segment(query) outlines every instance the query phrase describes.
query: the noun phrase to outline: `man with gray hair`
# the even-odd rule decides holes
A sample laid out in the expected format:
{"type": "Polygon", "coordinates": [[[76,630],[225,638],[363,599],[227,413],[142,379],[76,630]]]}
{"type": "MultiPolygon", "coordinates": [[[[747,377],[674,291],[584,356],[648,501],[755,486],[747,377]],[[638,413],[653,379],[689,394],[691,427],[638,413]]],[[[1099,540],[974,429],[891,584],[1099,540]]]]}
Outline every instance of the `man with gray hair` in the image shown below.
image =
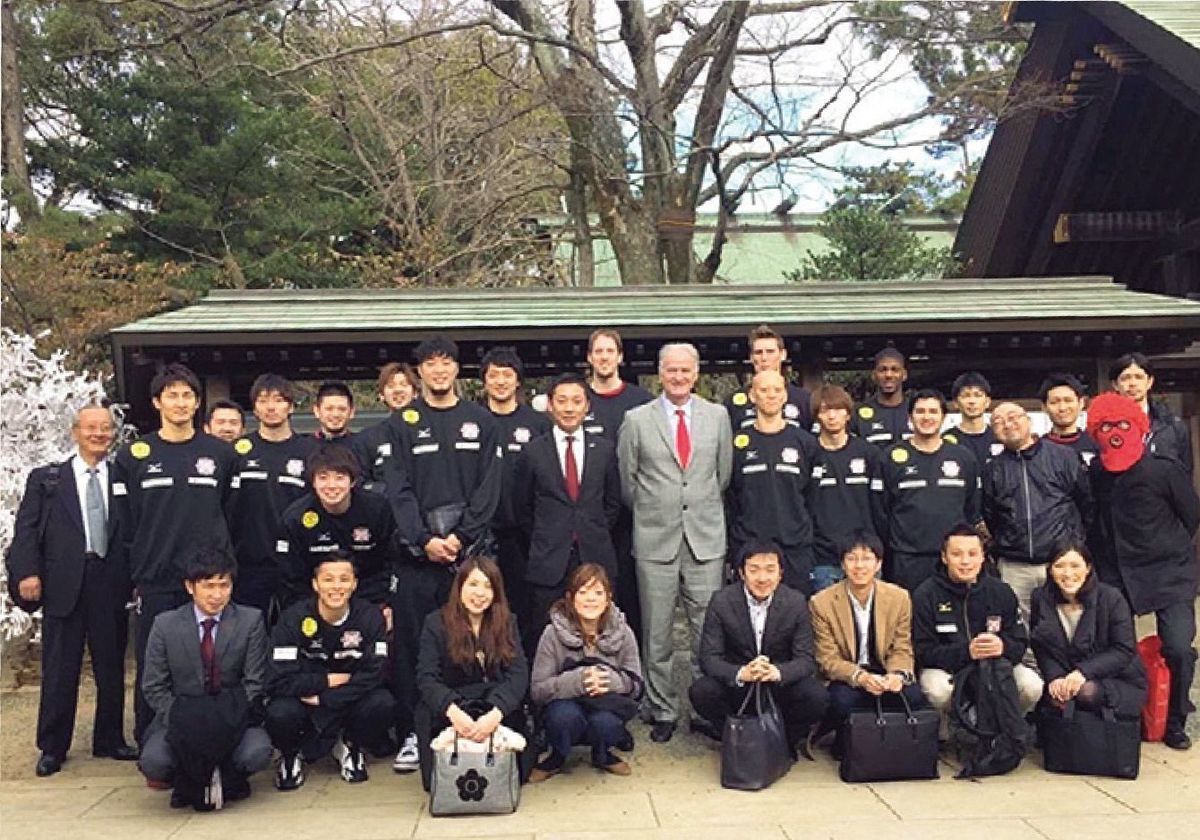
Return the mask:
{"type": "Polygon", "coordinates": [[[662,743],[672,738],[679,716],[679,699],[671,678],[673,617],[677,600],[681,595],[691,631],[692,669],[697,674],[698,644],[709,598],[722,584],[726,534],[722,495],[730,480],[732,461],[731,426],[725,409],[692,393],[699,374],[699,353],[692,344],[666,344],[659,352],[660,397],[628,412],[619,432],[618,457],[623,499],[634,515],[633,546],[643,622],[642,652],[647,680],[647,712],[652,722],[651,739],[662,743]]]}

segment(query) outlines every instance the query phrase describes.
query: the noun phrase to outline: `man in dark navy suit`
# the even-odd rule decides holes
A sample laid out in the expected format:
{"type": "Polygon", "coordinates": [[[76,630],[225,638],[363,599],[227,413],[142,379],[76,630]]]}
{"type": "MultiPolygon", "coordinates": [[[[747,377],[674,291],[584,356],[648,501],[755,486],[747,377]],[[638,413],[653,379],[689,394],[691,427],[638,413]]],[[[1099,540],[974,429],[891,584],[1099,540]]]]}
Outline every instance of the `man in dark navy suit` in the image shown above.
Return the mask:
{"type": "Polygon", "coordinates": [[[49,776],[61,769],[72,740],[85,641],[90,650],[98,696],[93,733],[93,755],[121,760],[135,760],[138,754],[124,742],[123,717],[124,604],[129,587],[118,548],[115,518],[110,514],[111,480],[106,458],[114,436],[114,423],[108,408],[92,404],[78,411],[71,430],[78,449],[68,460],[32,470],[15,521],[13,542],[7,560],[10,579],[16,582],[19,604],[35,609],[39,601],[43,609],[42,644],[42,680],[36,738],[41,755],[36,765],[37,776],[49,776]]]}
{"type": "Polygon", "coordinates": [[[548,618],[550,606],[563,595],[568,574],[581,564],[594,563],[602,566],[614,582],[617,575],[617,559],[611,532],[620,510],[621,500],[615,446],[603,436],[586,434],[582,426],[589,409],[586,381],[578,374],[566,373],[555,379],[548,392],[548,410],[555,424],[550,432],[532,440],[519,456],[514,483],[517,493],[514,509],[530,540],[529,558],[523,582],[511,581],[509,587],[526,586],[531,616],[522,626],[525,647],[532,657],[548,618]]]}

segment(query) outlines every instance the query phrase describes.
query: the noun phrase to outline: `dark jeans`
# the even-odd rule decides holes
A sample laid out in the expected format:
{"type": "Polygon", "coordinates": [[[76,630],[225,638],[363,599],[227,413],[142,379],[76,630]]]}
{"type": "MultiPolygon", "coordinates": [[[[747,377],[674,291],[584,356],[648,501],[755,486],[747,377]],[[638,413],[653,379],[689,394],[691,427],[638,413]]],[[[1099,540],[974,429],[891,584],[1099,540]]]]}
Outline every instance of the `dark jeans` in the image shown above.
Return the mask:
{"type": "Polygon", "coordinates": [[[604,765],[611,748],[627,739],[625,723],[613,712],[589,710],[575,699],[552,700],[542,712],[542,723],[548,745],[556,757],[565,758],[576,744],[588,744],[591,748],[591,761],[597,765],[604,765]]]}
{"type": "Polygon", "coordinates": [[[623,613],[628,625],[633,632],[636,639],[642,640],[642,621],[636,570],[636,561],[632,552],[632,535],[633,521],[631,511],[622,505],[615,526],[610,530],[617,561],[617,578],[612,582],[614,589],[614,600],[623,613]]]}
{"type": "Polygon", "coordinates": [[[1194,601],[1187,600],[1177,602],[1155,612],[1157,632],[1162,644],[1162,654],[1171,675],[1171,684],[1168,714],[1168,727],[1183,729],[1187,715],[1196,709],[1189,699],[1189,691],[1193,681],[1197,657],[1197,653],[1193,646],[1196,633],[1194,601]]]}
{"type": "MultiPolygon", "coordinates": [[[[830,682],[828,689],[829,705],[825,723],[830,727],[838,727],[855,711],[873,711],[876,707],[876,697],[864,689],[852,686],[840,681],[830,682]]],[[[912,709],[925,708],[929,705],[918,684],[914,683],[904,687],[902,693],[912,709]]],[[[903,702],[895,693],[886,692],[880,696],[884,710],[903,710],[903,702]]]]}
{"type": "Polygon", "coordinates": [[[414,731],[414,713],[418,699],[416,675],[420,633],[427,615],[443,606],[449,595],[453,575],[447,566],[425,562],[400,565],[397,569],[397,591],[389,596],[393,617],[393,642],[390,649],[392,663],[393,693],[396,701],[394,718],[397,738],[401,740],[409,733],[414,731]]]}
{"type": "Polygon", "coordinates": [[[74,729],[85,642],[90,652],[97,693],[93,732],[93,751],[108,751],[124,744],[123,725],[124,701],[124,647],[126,636],[121,626],[124,614],[108,581],[103,559],[85,560],[84,576],[78,603],[66,617],[44,616],[42,627],[42,676],[37,725],[37,746],[45,754],[65,759],[71,743],[74,729]]]}
{"type": "Polygon", "coordinates": [[[812,592],[815,594],[841,581],[844,577],[844,573],[840,566],[826,565],[814,565],[811,575],[812,585],[812,592]]]}
{"type": "MultiPolygon", "coordinates": [[[[807,734],[810,727],[825,715],[828,700],[826,689],[815,677],[808,677],[786,685],[769,684],[777,707],[783,719],[790,746],[795,747],[807,734]]],[[[706,674],[694,681],[689,691],[689,697],[694,711],[712,725],[718,732],[723,730],[726,717],[737,714],[749,688],[726,684],[706,674]]]]}
{"type": "Polygon", "coordinates": [[[177,590],[162,592],[141,593],[136,616],[135,653],[136,659],[135,710],[135,738],[141,746],[148,726],[155,715],[145,698],[142,689],[142,682],[145,652],[151,628],[156,617],[161,614],[180,607],[192,599],[182,587],[177,590]]]}
{"type": "Polygon", "coordinates": [[[367,693],[355,703],[333,713],[318,706],[310,706],[293,697],[274,698],[266,707],[265,727],[274,746],[284,755],[292,755],[302,751],[306,760],[312,761],[326,754],[341,733],[346,742],[375,753],[390,745],[388,730],[394,715],[394,700],[388,689],[378,688],[367,693]]]}

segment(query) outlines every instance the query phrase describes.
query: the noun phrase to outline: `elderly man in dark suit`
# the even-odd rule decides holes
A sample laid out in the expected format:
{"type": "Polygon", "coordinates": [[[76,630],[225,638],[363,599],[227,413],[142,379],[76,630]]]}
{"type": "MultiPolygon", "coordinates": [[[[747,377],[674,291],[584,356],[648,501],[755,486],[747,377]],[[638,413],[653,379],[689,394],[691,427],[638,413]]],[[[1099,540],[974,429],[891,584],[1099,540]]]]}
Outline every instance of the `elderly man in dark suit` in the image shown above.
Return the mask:
{"type": "Polygon", "coordinates": [[[679,700],[672,678],[674,610],[681,598],[691,628],[694,672],[699,658],[698,643],[709,598],[721,587],[726,546],[723,493],[730,481],[732,465],[732,437],[728,413],[721,407],[692,393],[699,375],[699,353],[692,344],[666,344],[659,352],[659,374],[663,389],[661,397],[628,412],[619,432],[618,459],[623,499],[634,515],[633,547],[643,623],[643,656],[646,674],[646,712],[653,723],[650,738],[661,743],[672,738],[680,713],[679,700]]]}
{"type": "Polygon", "coordinates": [[[206,548],[197,551],[185,564],[184,585],[192,601],[156,617],[148,638],[142,688],[155,717],[147,729],[140,758],[142,772],[151,780],[174,783],[171,807],[193,806],[197,811],[211,811],[250,795],[248,777],[271,764],[272,744],[261,724],[268,641],[261,611],[231,602],[236,560],[225,550],[206,548]]]}
{"type": "Polygon", "coordinates": [[[97,693],[92,745],[93,755],[121,760],[134,760],[138,753],[124,742],[123,730],[123,651],[126,636],[124,606],[127,588],[118,550],[115,516],[110,515],[111,481],[106,457],[114,437],[114,423],[108,408],[92,404],[78,411],[71,428],[78,451],[65,461],[32,470],[16,517],[13,541],[7,560],[10,580],[16,583],[15,601],[33,611],[40,601],[43,611],[42,640],[42,679],[36,740],[41,753],[35,768],[37,776],[48,776],[59,771],[71,745],[85,642],[90,649],[97,693]]]}
{"type": "MultiPolygon", "coordinates": [[[[517,516],[529,536],[530,552],[523,583],[528,586],[529,615],[518,617],[527,654],[532,659],[549,616],[550,607],[563,595],[568,575],[582,564],[594,563],[604,568],[613,582],[617,575],[617,557],[611,534],[620,510],[621,498],[615,446],[604,437],[586,434],[582,426],[590,408],[586,381],[576,373],[559,375],[547,392],[550,414],[555,424],[550,432],[532,440],[520,455],[515,476],[517,516]]],[[[510,590],[522,584],[509,581],[510,590]]]]}
{"type": "Polygon", "coordinates": [[[705,723],[693,727],[717,738],[726,717],[736,713],[749,687],[758,681],[772,689],[792,748],[804,749],[809,728],[823,717],[827,701],[825,688],[817,678],[808,605],[802,592],[782,585],[783,576],[782,549],[770,542],[751,541],[745,545],[737,561],[741,580],[723,588],[710,599],[700,644],[700,662],[704,675],[693,682],[689,695],[693,708],[705,723]]]}

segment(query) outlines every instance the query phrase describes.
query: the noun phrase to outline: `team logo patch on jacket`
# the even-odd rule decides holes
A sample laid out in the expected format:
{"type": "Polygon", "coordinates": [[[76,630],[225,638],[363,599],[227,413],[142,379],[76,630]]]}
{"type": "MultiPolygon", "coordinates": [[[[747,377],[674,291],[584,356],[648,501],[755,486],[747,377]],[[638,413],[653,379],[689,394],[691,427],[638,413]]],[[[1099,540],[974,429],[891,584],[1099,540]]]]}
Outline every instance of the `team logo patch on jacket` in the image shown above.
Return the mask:
{"type": "Polygon", "coordinates": [[[461,425],[460,433],[463,438],[467,440],[474,440],[478,438],[480,433],[479,426],[473,422],[466,422],[461,425]]]}
{"type": "Polygon", "coordinates": [[[855,474],[861,474],[865,473],[865,468],[866,466],[864,458],[853,458],[849,463],[850,471],[855,474]]]}
{"type": "Polygon", "coordinates": [[[909,455],[906,449],[902,448],[896,448],[891,451],[890,456],[893,462],[899,464],[905,464],[909,459],[909,455]]]}
{"type": "Polygon", "coordinates": [[[138,459],[144,459],[149,456],[151,450],[149,444],[143,441],[134,442],[129,450],[132,456],[138,459]]]}
{"type": "Polygon", "coordinates": [[[306,616],[301,623],[301,632],[306,637],[311,638],[317,634],[319,627],[317,622],[312,616],[306,616]]]}
{"type": "Polygon", "coordinates": [[[304,465],[302,459],[290,459],[285,466],[286,472],[293,477],[298,477],[302,475],[304,470],[304,465]]]}
{"type": "Polygon", "coordinates": [[[210,476],[214,474],[216,470],[216,465],[214,459],[207,457],[202,457],[197,459],[195,466],[196,471],[199,475],[206,476],[210,476]]]}
{"type": "Polygon", "coordinates": [[[355,527],[352,532],[352,540],[355,542],[369,542],[371,538],[371,533],[369,528],[365,527],[355,527]]]}
{"type": "Polygon", "coordinates": [[[525,427],[518,427],[514,429],[513,438],[517,443],[524,444],[529,442],[531,438],[531,430],[525,427]]]}
{"type": "Polygon", "coordinates": [[[746,393],[742,392],[736,392],[732,399],[733,404],[740,407],[745,406],[748,402],[748,397],[746,393]]]}
{"type": "MultiPolygon", "coordinates": [[[[1005,446],[1001,443],[997,442],[990,445],[990,454],[995,457],[1001,454],[1005,446]]],[[[1086,455],[1091,453],[1085,453],[1086,455]]]]}
{"type": "Polygon", "coordinates": [[[799,460],[799,454],[798,450],[792,447],[786,447],[781,451],[780,456],[782,461],[787,464],[796,464],[799,460]]]}
{"type": "Polygon", "coordinates": [[[868,406],[861,406],[858,410],[858,416],[864,420],[871,420],[874,416],[875,413],[872,407],[868,406]]]}
{"type": "Polygon", "coordinates": [[[312,529],[319,523],[319,515],[314,511],[309,510],[302,515],[301,524],[306,528],[312,529]]]}
{"type": "Polygon", "coordinates": [[[787,419],[796,419],[799,415],[799,410],[795,405],[788,403],[784,408],[784,414],[787,419]]]}
{"type": "Polygon", "coordinates": [[[733,442],[734,447],[740,449],[744,449],[749,445],[750,441],[749,436],[745,434],[739,434],[734,437],[733,442]]]}
{"type": "Polygon", "coordinates": [[[419,422],[420,417],[419,412],[411,408],[403,411],[401,416],[404,421],[410,425],[414,425],[419,422]]]}
{"type": "Polygon", "coordinates": [[[949,478],[955,478],[959,476],[960,472],[960,465],[955,461],[949,460],[942,463],[941,468],[943,475],[949,478]]]}
{"type": "Polygon", "coordinates": [[[246,438],[238,439],[234,445],[235,451],[239,454],[244,455],[250,452],[253,447],[252,441],[246,438]]]}
{"type": "Polygon", "coordinates": [[[362,640],[362,635],[360,631],[356,630],[346,630],[341,637],[341,646],[344,648],[356,648],[360,647],[362,640]]]}

